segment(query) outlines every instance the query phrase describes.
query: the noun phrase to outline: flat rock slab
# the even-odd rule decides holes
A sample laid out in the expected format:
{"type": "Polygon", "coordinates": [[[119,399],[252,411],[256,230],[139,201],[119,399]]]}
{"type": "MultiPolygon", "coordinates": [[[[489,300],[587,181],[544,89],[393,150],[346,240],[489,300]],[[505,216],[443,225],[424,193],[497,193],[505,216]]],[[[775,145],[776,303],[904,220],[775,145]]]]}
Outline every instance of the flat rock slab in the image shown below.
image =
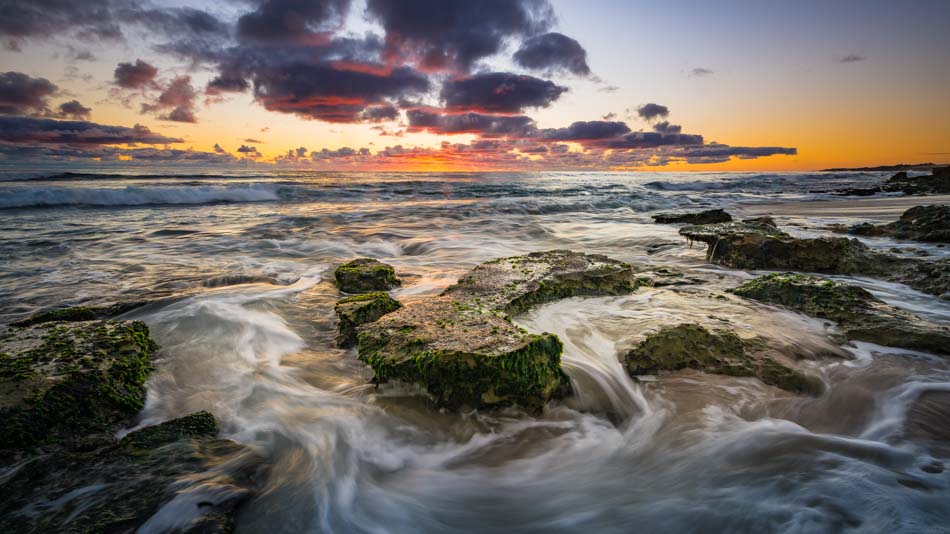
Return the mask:
{"type": "Polygon", "coordinates": [[[850,339],[944,355],[950,354],[950,328],[926,320],[883,302],[864,289],[816,276],[788,273],[774,273],[754,279],[732,290],[734,294],[758,301],[781,306],[808,315],[837,322],[844,336],[850,339]]]}
{"type": "Polygon", "coordinates": [[[637,277],[630,265],[602,256],[558,250],[495,260],[478,266],[439,296],[415,302],[358,329],[358,350],[360,359],[370,365],[379,381],[398,380],[423,386],[437,405],[487,407],[515,404],[539,411],[548,399],[570,386],[560,367],[561,341],[552,334],[531,334],[514,325],[509,318],[537,304],[574,296],[598,296],[627,294],[646,282],[637,277]]]}
{"type": "Polygon", "coordinates": [[[733,332],[723,331],[712,332],[697,324],[681,324],[663,329],[650,335],[624,356],[624,364],[630,376],[650,375],[687,369],[693,369],[709,373],[740,377],[756,377],[764,383],[797,393],[819,394],[824,388],[820,380],[778,362],[765,354],[766,345],[762,342],[743,340],[733,332]]]}
{"type": "Polygon", "coordinates": [[[946,243],[950,242],[950,206],[944,205],[934,205],[930,206],[918,206],[905,211],[898,221],[883,225],[877,225],[866,223],[853,226],[847,232],[853,235],[872,236],[885,236],[924,242],[937,242],[946,243]]]}
{"type": "Polygon", "coordinates": [[[399,309],[402,305],[384,292],[372,292],[344,298],[337,302],[334,308],[338,318],[338,333],[336,341],[339,347],[348,347],[356,344],[356,328],[361,325],[375,321],[384,315],[399,309]]]}
{"type": "Polygon", "coordinates": [[[706,224],[730,222],[733,220],[731,215],[722,209],[714,209],[699,212],[685,213],[664,213],[651,216],[656,224],[674,224],[678,223],[695,224],[706,224]]]}

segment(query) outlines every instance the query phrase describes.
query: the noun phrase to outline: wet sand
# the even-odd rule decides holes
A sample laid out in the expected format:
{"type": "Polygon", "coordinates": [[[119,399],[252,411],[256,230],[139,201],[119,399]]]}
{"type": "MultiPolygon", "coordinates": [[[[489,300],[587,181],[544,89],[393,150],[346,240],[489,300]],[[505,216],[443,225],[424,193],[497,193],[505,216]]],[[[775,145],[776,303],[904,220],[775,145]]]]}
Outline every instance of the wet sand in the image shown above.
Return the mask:
{"type": "Polygon", "coordinates": [[[889,221],[896,220],[906,210],[919,205],[950,204],[950,195],[934,195],[930,196],[914,196],[871,198],[859,198],[823,201],[819,200],[815,201],[751,204],[742,206],[741,211],[743,215],[754,216],[768,215],[787,216],[843,217],[877,219],[889,221]]]}

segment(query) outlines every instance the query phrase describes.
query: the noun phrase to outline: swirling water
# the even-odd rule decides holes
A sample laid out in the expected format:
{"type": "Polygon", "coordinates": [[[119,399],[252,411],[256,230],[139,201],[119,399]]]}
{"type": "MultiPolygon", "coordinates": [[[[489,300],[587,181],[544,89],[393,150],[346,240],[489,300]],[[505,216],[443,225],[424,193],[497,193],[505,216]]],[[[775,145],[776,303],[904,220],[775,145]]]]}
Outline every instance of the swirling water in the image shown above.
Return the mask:
{"type": "MultiPolygon", "coordinates": [[[[649,214],[668,209],[724,207],[741,214],[767,203],[830,198],[824,191],[881,178],[864,174],[640,174],[636,173],[456,174],[363,174],[239,171],[214,174],[125,170],[57,175],[7,172],[0,184],[0,323],[52,306],[148,299],[154,302],[127,315],[147,322],[161,346],[140,424],[150,424],[206,408],[216,414],[226,437],[251,445],[269,464],[269,474],[237,520],[240,532],[628,532],[632,530],[688,532],[946,531],[950,521],[950,470],[941,469],[949,453],[950,367],[939,357],[862,343],[834,345],[827,323],[722,294],[754,274],[705,265],[703,250],[686,246],[672,226],[651,224],[649,214]],[[334,347],[332,267],[355,256],[371,256],[395,265],[405,282],[393,295],[406,302],[437,293],[471,267],[492,258],[555,248],[601,253],[632,263],[673,266],[704,282],[690,287],[645,289],[625,297],[570,299],[542,306],[515,319],[526,330],[555,332],[565,343],[563,363],[577,396],[552,403],[539,417],[514,410],[460,413],[435,410],[411,387],[391,383],[376,389],[353,351],[334,347]],[[686,372],[635,383],[623,372],[618,356],[657,327],[689,321],[765,337],[807,357],[798,364],[827,382],[827,393],[815,398],[791,395],[756,381],[686,372]]],[[[950,303],[894,284],[843,277],[898,305],[936,321],[950,322],[950,303]]],[[[190,499],[181,498],[164,509],[142,529],[157,533],[187,521],[190,499]]],[[[796,232],[822,234],[824,218],[779,217],[796,232]]],[[[875,239],[870,245],[941,256],[944,249],[875,239]]],[[[183,488],[182,496],[201,496],[206,487],[183,488]]],[[[70,498],[95,498],[95,487],[70,498]]]]}

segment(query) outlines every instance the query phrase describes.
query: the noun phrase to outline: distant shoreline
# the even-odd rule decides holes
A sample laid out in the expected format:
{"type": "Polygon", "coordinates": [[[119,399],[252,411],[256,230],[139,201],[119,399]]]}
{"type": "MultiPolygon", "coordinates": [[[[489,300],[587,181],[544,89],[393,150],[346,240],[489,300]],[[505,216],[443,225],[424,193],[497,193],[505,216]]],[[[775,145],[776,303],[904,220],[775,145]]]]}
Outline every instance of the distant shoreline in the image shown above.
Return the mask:
{"type": "Polygon", "coordinates": [[[944,163],[942,164],[932,163],[900,164],[872,167],[842,168],[833,168],[821,169],[820,172],[857,172],[862,171],[866,172],[901,171],[915,170],[924,171],[929,171],[934,167],[942,167],[950,164],[944,163]]]}

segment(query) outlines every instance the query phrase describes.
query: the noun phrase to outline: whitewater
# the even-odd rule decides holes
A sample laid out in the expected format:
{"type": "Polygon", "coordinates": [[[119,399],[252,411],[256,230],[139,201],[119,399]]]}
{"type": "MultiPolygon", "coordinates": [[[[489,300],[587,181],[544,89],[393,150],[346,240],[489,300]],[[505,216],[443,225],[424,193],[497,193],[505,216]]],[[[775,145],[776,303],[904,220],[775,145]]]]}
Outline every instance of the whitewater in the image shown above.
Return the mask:
{"type": "MultiPolygon", "coordinates": [[[[661,211],[724,208],[740,216],[761,214],[780,204],[779,225],[796,236],[832,235],[828,225],[896,219],[859,212],[794,215],[796,204],[837,198],[830,191],[881,180],[887,173],[320,173],[292,170],[171,171],[122,168],[66,173],[0,169],[0,324],[56,306],[146,300],[150,303],[121,317],[145,321],[160,346],[138,428],[205,409],[216,414],[224,437],[249,445],[270,466],[259,492],[238,515],[237,532],[731,532],[950,532],[950,469],[950,365],[942,358],[892,347],[832,341],[833,324],[772,307],[712,295],[761,274],[708,265],[703,247],[690,247],[671,225],[655,225],[649,216],[661,211]],[[394,266],[404,282],[392,295],[405,303],[439,293],[475,265],[495,258],[553,249],[600,253],[632,264],[678,268],[702,285],[642,289],[624,297],[572,298],[541,306],[513,319],[527,331],[555,333],[564,343],[563,365],[577,395],[550,403],[540,416],[515,409],[458,412],[434,408],[417,388],[399,384],[372,385],[372,372],[349,351],[335,346],[333,268],[354,257],[371,256],[394,266]],[[796,363],[825,382],[826,392],[816,397],[794,395],[751,379],[683,372],[635,382],[624,370],[618,357],[660,327],[689,321],[779,340],[807,357],[796,363]]],[[[890,303],[942,324],[950,324],[950,301],[893,283],[841,276],[890,303]]],[[[183,481],[179,495],[143,526],[142,532],[166,532],[188,523],[195,502],[224,498],[207,484],[183,481]]],[[[950,251],[938,245],[862,237],[870,246],[909,256],[946,257],[950,251]]],[[[71,507],[96,498],[96,485],[68,495],[71,507]]],[[[38,511],[68,504],[61,499],[35,503],[38,511]]]]}

